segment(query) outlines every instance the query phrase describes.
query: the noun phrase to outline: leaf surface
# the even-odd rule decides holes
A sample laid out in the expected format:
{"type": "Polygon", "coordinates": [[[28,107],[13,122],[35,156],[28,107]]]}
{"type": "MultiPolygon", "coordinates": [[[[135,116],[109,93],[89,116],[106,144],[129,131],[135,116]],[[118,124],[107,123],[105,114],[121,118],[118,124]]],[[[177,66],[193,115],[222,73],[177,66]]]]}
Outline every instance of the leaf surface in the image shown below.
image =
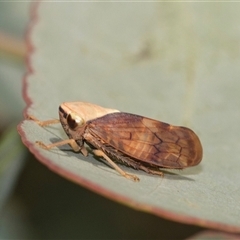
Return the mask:
{"type": "Polygon", "coordinates": [[[239,82],[240,69],[239,47],[240,35],[236,28],[240,19],[237,8],[230,4],[189,3],[185,4],[167,3],[65,3],[43,2],[35,6],[28,43],[32,50],[29,54],[29,71],[24,83],[24,97],[27,104],[25,115],[32,115],[41,120],[45,120],[58,118],[58,107],[62,102],[75,101],[84,101],[94,103],[107,108],[112,108],[153,118],[175,125],[182,125],[192,128],[199,136],[202,142],[204,154],[200,165],[180,171],[176,170],[168,170],[163,178],[122,166],[125,171],[137,174],[141,180],[138,184],[125,179],[103,162],[91,156],[84,157],[71,151],[69,145],[48,151],[39,148],[34,141],[42,141],[47,144],[67,138],[60,125],[43,128],[32,121],[24,120],[18,127],[23,141],[41,162],[57,173],[102,195],[136,208],[173,220],[240,233],[240,189],[239,185],[240,179],[239,168],[240,143],[238,131],[240,115],[239,82]]]}

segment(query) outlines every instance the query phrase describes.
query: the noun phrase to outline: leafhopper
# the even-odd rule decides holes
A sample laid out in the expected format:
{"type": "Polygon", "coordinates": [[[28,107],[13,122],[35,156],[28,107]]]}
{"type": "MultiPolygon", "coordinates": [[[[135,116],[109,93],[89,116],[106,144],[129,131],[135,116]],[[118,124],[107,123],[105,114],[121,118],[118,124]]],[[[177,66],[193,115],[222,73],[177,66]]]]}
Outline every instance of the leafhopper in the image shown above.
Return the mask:
{"type": "Polygon", "coordinates": [[[151,174],[163,175],[160,168],[175,169],[182,169],[196,165],[200,163],[202,159],[203,152],[201,143],[198,137],[191,129],[184,127],[171,125],[160,121],[137,115],[118,111],[119,110],[104,108],[90,103],[80,102],[64,102],[59,107],[59,120],[40,121],[32,117],[30,118],[42,126],[46,126],[60,122],[62,126],[69,138],[52,144],[46,145],[41,142],[37,142],[41,147],[48,150],[61,145],[69,144],[75,152],[81,152],[84,156],[88,156],[88,151],[84,144],[89,145],[95,155],[103,158],[119,173],[123,176],[138,182],[139,180],[138,176],[123,171],[116,163],[122,163],[135,169],[144,171],[151,174]]]}

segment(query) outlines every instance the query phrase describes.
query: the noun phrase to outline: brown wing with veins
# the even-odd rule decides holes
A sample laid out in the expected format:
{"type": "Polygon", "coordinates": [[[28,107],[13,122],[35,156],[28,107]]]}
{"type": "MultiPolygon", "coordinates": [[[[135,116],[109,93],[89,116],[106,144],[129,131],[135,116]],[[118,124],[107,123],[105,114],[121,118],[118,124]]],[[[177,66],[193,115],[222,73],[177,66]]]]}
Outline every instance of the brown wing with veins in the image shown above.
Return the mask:
{"type": "Polygon", "coordinates": [[[193,131],[184,127],[173,126],[159,121],[136,115],[127,113],[120,112],[106,115],[88,122],[88,130],[92,135],[101,139],[104,143],[109,145],[127,155],[135,159],[154,165],[167,168],[176,168],[180,169],[196,165],[202,160],[202,147],[199,139],[193,131]]]}

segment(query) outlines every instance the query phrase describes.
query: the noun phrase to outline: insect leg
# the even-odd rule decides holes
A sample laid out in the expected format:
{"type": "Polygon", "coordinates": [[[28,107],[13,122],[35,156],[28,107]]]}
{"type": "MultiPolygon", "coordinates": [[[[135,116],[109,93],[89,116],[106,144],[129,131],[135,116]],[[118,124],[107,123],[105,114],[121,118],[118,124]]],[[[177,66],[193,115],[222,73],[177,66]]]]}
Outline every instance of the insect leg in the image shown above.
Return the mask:
{"type": "Polygon", "coordinates": [[[46,146],[43,142],[39,141],[36,141],[36,142],[40,147],[44,149],[49,150],[55,147],[64,145],[69,144],[75,152],[77,152],[81,150],[80,146],[78,146],[74,139],[68,139],[61,141],[47,145],[46,146]]]}
{"type": "Polygon", "coordinates": [[[51,144],[47,145],[40,141],[36,141],[36,145],[37,144],[42,148],[48,150],[49,150],[55,147],[64,145],[69,144],[74,151],[77,152],[81,151],[81,153],[85,156],[89,155],[87,150],[84,146],[80,147],[76,142],[74,139],[67,139],[62,141],[61,141],[51,144]]]}
{"type": "Polygon", "coordinates": [[[117,151],[113,148],[112,147],[103,145],[102,148],[105,151],[111,156],[115,159],[116,159],[125,164],[134,168],[135,169],[139,170],[139,169],[151,174],[163,176],[165,174],[158,169],[159,168],[154,166],[148,165],[144,165],[141,161],[137,161],[129,157],[124,155],[118,151],[117,151]]]}
{"type": "MultiPolygon", "coordinates": [[[[84,146],[80,147],[76,142],[74,139],[67,139],[62,141],[61,141],[51,144],[47,145],[40,141],[36,141],[36,142],[40,147],[44,149],[49,150],[55,147],[60,146],[67,144],[69,144],[74,151],[77,152],[81,151],[81,153],[85,156],[89,155],[87,150],[84,146]]],[[[28,119],[32,120],[42,127],[50,125],[59,123],[60,122],[58,119],[42,121],[39,120],[33,116],[28,116],[28,119]]]]}
{"type": "Polygon", "coordinates": [[[140,165],[139,168],[140,169],[150,174],[159,175],[163,177],[164,175],[164,173],[157,169],[157,170],[150,168],[152,167],[147,167],[143,165],[140,165]]]}
{"type": "Polygon", "coordinates": [[[38,124],[39,125],[43,127],[46,126],[59,123],[60,121],[57,119],[42,121],[39,120],[33,116],[28,116],[27,118],[30,120],[32,120],[38,124]]]}
{"type": "Polygon", "coordinates": [[[103,157],[113,168],[123,176],[134,181],[139,181],[140,179],[136,176],[132,174],[130,174],[124,171],[116,164],[101,150],[93,150],[93,152],[96,156],[103,157]]]}

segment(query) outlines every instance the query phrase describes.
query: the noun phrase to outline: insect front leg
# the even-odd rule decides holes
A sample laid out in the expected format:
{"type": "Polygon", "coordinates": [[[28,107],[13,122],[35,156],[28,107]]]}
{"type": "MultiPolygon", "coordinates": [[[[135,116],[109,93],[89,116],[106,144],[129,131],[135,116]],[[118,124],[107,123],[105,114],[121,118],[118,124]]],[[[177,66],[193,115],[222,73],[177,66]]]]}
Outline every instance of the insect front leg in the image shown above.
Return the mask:
{"type": "Polygon", "coordinates": [[[30,116],[27,117],[27,119],[32,120],[38,124],[39,125],[43,127],[46,126],[56,124],[60,122],[58,119],[47,120],[45,121],[41,121],[35,117],[30,115],[30,116]]]}
{"type": "Polygon", "coordinates": [[[36,141],[36,142],[40,147],[44,149],[49,150],[55,147],[64,145],[69,144],[71,147],[75,152],[79,152],[81,150],[80,146],[78,146],[74,139],[67,139],[62,141],[61,141],[47,145],[40,141],[36,141]]]}
{"type": "MultiPolygon", "coordinates": [[[[74,139],[67,139],[65,140],[50,144],[47,145],[40,141],[36,141],[36,145],[37,144],[42,148],[48,150],[52,149],[52,148],[64,145],[69,144],[74,151],[77,152],[81,151],[81,153],[85,156],[89,155],[87,149],[83,146],[80,147],[76,142],[74,139]]],[[[42,127],[50,125],[59,123],[60,122],[58,119],[42,121],[39,120],[33,116],[28,116],[28,119],[32,120],[42,127]]]]}
{"type": "Polygon", "coordinates": [[[138,181],[140,180],[136,175],[130,174],[124,171],[116,164],[101,150],[93,150],[93,152],[96,156],[103,157],[113,168],[123,176],[134,181],[138,181]]]}

